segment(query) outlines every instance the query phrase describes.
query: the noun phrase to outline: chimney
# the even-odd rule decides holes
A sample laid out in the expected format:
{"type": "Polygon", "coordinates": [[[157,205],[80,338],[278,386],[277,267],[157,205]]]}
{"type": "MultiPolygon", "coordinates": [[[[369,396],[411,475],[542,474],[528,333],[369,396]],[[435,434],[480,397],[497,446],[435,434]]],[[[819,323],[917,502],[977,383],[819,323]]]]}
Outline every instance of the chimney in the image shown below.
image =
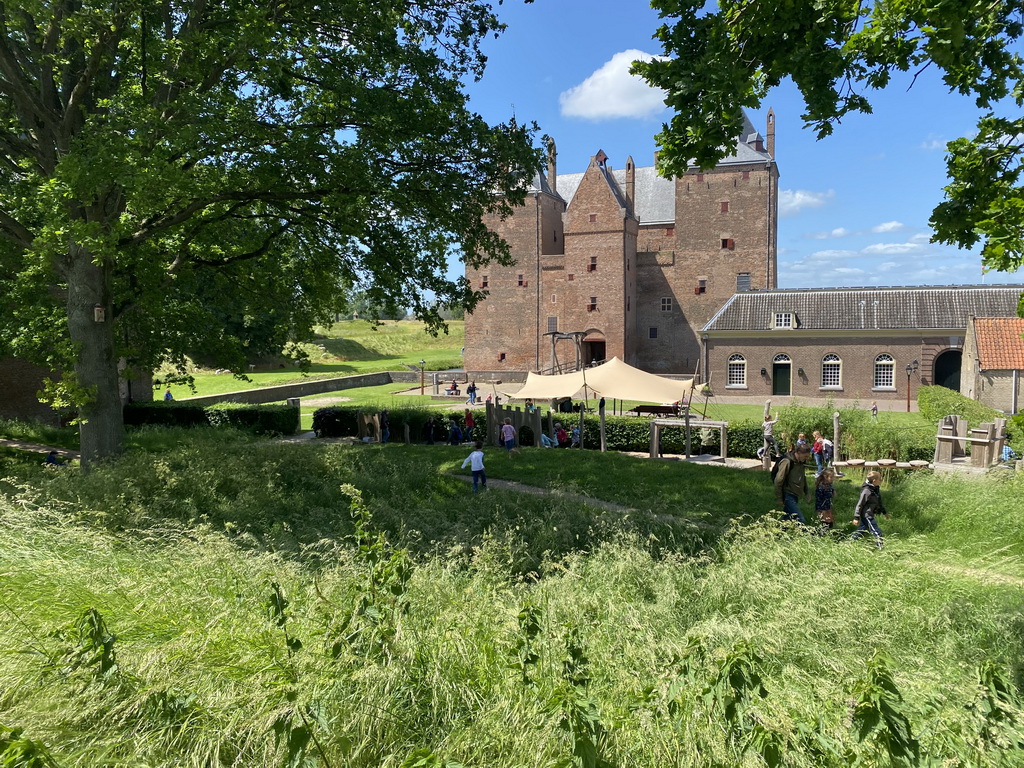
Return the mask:
{"type": "Polygon", "coordinates": [[[634,212],[635,190],[635,165],[632,157],[628,156],[626,163],[625,184],[625,193],[630,214],[634,212]]]}
{"type": "Polygon", "coordinates": [[[774,160],[775,156],[775,117],[773,109],[769,108],[767,115],[767,125],[766,130],[767,152],[774,160]]]}
{"type": "Polygon", "coordinates": [[[547,137],[547,148],[548,152],[547,163],[547,167],[548,183],[553,194],[557,194],[557,177],[556,160],[557,154],[555,142],[552,137],[547,137]]]}

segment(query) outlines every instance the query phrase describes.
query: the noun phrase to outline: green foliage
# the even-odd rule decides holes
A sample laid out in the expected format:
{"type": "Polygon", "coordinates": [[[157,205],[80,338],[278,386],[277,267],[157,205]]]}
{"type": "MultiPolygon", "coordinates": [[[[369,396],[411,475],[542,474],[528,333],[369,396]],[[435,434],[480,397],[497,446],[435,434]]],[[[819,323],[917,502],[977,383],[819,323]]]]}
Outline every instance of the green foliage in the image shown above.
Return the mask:
{"type": "Polygon", "coordinates": [[[125,424],[131,426],[149,425],[175,427],[229,427],[259,435],[290,435],[295,433],[299,426],[299,407],[287,405],[249,405],[234,403],[222,403],[211,405],[199,405],[175,401],[156,401],[152,402],[133,402],[125,406],[125,424]]]}
{"type": "Polygon", "coordinates": [[[969,424],[973,427],[986,422],[990,422],[1003,415],[994,409],[948,388],[939,386],[928,386],[919,388],[918,397],[918,405],[922,415],[935,425],[947,415],[957,415],[966,418],[969,424]]]}
{"type": "Polygon", "coordinates": [[[58,768],[57,764],[47,750],[42,744],[22,735],[23,729],[11,729],[0,725],[0,764],[6,768],[58,768]]]}
{"type": "Polygon", "coordinates": [[[1011,271],[1024,264],[1024,193],[1019,183],[1022,169],[1024,121],[1016,115],[1003,119],[996,111],[1019,109],[1024,100],[1024,68],[1017,49],[1024,27],[1015,3],[944,2],[862,3],[846,0],[824,5],[814,0],[799,0],[781,5],[745,0],[724,0],[709,10],[701,0],[654,0],[652,5],[668,21],[655,32],[666,56],[632,65],[652,86],[664,89],[674,117],[657,138],[662,148],[658,167],[665,176],[683,175],[692,163],[706,170],[731,153],[743,126],[743,108],[759,108],[768,90],[790,77],[801,93],[805,105],[804,122],[822,138],[849,113],[871,113],[867,92],[892,86],[900,78],[908,88],[924,68],[935,67],[950,90],[974,97],[980,116],[974,136],[949,143],[947,199],[934,210],[931,221],[938,240],[967,248],[984,238],[982,257],[987,268],[1011,271]]]}
{"type": "Polygon", "coordinates": [[[309,341],[313,328],[344,312],[350,289],[360,290],[374,308],[408,307],[436,330],[442,306],[473,306],[483,295],[462,278],[449,278],[444,267],[453,255],[472,265],[508,260],[508,245],[483,223],[486,215],[508,215],[523,198],[539,161],[530,125],[488,123],[469,107],[466,82],[483,74],[482,40],[503,30],[489,3],[472,0],[429,0],[412,4],[387,0],[369,6],[342,0],[285,7],[234,0],[211,3],[85,0],[72,6],[31,1],[6,18],[0,34],[2,50],[11,51],[0,108],[0,286],[12,311],[0,314],[3,347],[74,377],[64,389],[82,407],[84,461],[119,452],[123,439],[117,383],[118,361],[127,360],[128,372],[152,371],[164,363],[184,371],[188,354],[241,371],[245,362],[291,342],[309,341]],[[95,307],[106,312],[104,322],[94,320],[95,307]]]}

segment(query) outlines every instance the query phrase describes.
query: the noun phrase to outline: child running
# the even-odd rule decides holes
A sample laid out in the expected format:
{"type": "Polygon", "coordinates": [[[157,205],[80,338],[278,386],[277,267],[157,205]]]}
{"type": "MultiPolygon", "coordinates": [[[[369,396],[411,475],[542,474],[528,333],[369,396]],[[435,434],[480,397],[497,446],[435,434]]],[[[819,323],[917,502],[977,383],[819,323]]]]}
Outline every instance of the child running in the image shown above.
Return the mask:
{"type": "Polygon", "coordinates": [[[478,485],[481,485],[486,491],[486,474],[484,464],[484,459],[483,446],[482,442],[478,441],[474,443],[474,451],[463,461],[462,468],[465,468],[469,464],[472,471],[473,483],[473,493],[478,493],[478,485]]]}
{"type": "Polygon", "coordinates": [[[510,456],[514,453],[519,453],[519,450],[515,447],[516,441],[516,428],[512,426],[510,418],[505,418],[504,423],[501,428],[501,436],[502,444],[505,448],[510,456]]]}
{"type": "Polygon", "coordinates": [[[874,535],[878,549],[883,549],[883,537],[875,519],[877,513],[883,514],[889,518],[881,499],[880,490],[881,474],[877,471],[870,471],[866,477],[854,514],[853,525],[859,526],[853,535],[853,539],[859,539],[864,531],[869,531],[874,535]]]}
{"type": "Polygon", "coordinates": [[[816,479],[815,488],[815,509],[818,515],[821,526],[820,530],[823,535],[831,531],[834,525],[833,500],[836,492],[833,486],[834,478],[834,470],[825,468],[816,479]]]}

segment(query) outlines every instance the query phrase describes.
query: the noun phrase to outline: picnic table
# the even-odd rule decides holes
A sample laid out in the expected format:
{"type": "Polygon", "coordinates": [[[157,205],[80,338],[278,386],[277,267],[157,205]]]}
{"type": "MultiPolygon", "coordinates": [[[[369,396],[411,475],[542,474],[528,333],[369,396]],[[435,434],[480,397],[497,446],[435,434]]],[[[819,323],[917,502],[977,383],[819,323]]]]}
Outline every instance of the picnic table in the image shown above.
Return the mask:
{"type": "Polygon", "coordinates": [[[635,413],[638,416],[645,413],[653,415],[679,415],[679,405],[638,405],[628,410],[635,413]]]}

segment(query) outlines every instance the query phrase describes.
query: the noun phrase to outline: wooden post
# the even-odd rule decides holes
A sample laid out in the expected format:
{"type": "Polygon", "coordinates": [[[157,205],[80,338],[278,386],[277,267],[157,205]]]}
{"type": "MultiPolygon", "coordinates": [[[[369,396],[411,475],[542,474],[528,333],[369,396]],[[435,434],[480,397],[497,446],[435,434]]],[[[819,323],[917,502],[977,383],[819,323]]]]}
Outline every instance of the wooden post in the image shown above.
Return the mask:
{"type": "Polygon", "coordinates": [[[653,419],[650,424],[650,442],[649,457],[653,459],[658,457],[658,444],[660,436],[660,429],[653,419]]]}
{"type": "Polygon", "coordinates": [[[833,416],[833,461],[839,460],[840,456],[840,439],[841,433],[840,414],[838,411],[834,411],[833,416]]]}
{"type": "Polygon", "coordinates": [[[691,432],[689,406],[684,409],[685,433],[685,458],[689,460],[691,453],[691,432]]]}
{"type": "Polygon", "coordinates": [[[954,450],[953,440],[940,439],[943,437],[952,437],[954,433],[953,420],[952,416],[947,415],[939,422],[936,441],[936,446],[933,459],[933,463],[938,464],[942,463],[947,464],[952,462],[954,450]]]}
{"type": "Polygon", "coordinates": [[[605,402],[603,396],[599,402],[600,441],[600,452],[606,452],[605,416],[605,402]]]}
{"type": "Polygon", "coordinates": [[[723,461],[727,458],[727,430],[728,426],[727,423],[719,428],[720,436],[720,454],[723,461]]]}

